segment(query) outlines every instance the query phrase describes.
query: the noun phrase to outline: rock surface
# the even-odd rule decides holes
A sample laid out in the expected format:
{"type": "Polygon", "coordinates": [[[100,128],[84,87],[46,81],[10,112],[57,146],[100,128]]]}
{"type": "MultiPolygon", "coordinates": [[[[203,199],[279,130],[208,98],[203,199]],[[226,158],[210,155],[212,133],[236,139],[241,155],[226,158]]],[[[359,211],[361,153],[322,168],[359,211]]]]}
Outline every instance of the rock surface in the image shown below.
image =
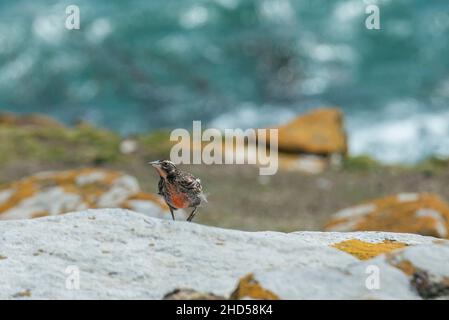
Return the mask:
{"type": "Polygon", "coordinates": [[[207,227],[193,223],[165,221],[122,209],[97,209],[57,216],[28,220],[0,221],[0,299],[70,299],[116,298],[129,299],[141,298],[160,299],[198,292],[214,297],[285,299],[418,299],[422,297],[441,298],[446,294],[445,282],[449,275],[449,248],[448,241],[418,235],[377,232],[340,233],[336,232],[299,232],[287,234],[275,232],[246,232],[207,227]],[[379,274],[379,288],[369,285],[373,270],[379,274]],[[361,251],[365,260],[358,259],[361,251]],[[385,246],[385,242],[397,245],[385,246]]]}
{"type": "MultiPolygon", "coordinates": [[[[119,207],[133,210],[154,217],[171,219],[168,208],[157,195],[141,192],[138,182],[136,178],[116,171],[93,168],[87,168],[76,170],[45,172],[27,177],[19,181],[0,187],[0,220],[35,218],[50,215],[56,215],[91,208],[114,208],[119,207]]],[[[180,212],[176,214],[185,215],[180,212]]]]}
{"type": "Polygon", "coordinates": [[[278,144],[280,152],[306,153],[311,154],[329,155],[334,153],[341,154],[346,154],[347,150],[347,141],[344,129],[342,112],[336,108],[320,108],[312,111],[298,117],[292,121],[278,128],[278,144]]]}
{"type": "Polygon", "coordinates": [[[354,231],[379,230],[395,232],[404,232],[445,238],[449,238],[449,205],[436,195],[425,193],[402,193],[371,201],[342,210],[336,213],[328,222],[325,229],[329,231],[354,231]]]}

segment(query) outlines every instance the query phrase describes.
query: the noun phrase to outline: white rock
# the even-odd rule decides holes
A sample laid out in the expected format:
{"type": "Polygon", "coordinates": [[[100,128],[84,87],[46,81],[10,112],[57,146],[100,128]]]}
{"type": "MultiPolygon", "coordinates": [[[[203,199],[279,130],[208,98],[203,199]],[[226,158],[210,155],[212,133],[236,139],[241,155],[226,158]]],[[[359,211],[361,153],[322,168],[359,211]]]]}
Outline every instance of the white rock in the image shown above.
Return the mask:
{"type": "MultiPolygon", "coordinates": [[[[164,205],[161,198],[155,194],[147,193],[142,191],[136,178],[121,172],[97,168],[82,168],[82,169],[62,171],[41,172],[1,187],[0,196],[0,220],[26,219],[50,215],[55,215],[92,208],[125,208],[144,213],[152,217],[171,219],[168,207],[164,205]]],[[[185,213],[178,210],[177,214],[180,219],[185,218],[185,213]]]]}
{"type": "MultiPolygon", "coordinates": [[[[350,239],[359,239],[370,242],[380,242],[386,239],[393,239],[417,245],[431,252],[434,239],[415,235],[372,232],[344,233],[301,232],[288,234],[275,232],[247,232],[214,228],[186,222],[175,222],[150,218],[144,215],[121,209],[99,209],[29,220],[0,221],[0,299],[17,298],[17,294],[29,290],[30,296],[21,299],[158,299],[177,288],[189,288],[202,292],[208,292],[227,297],[234,291],[240,278],[252,272],[274,289],[281,298],[318,299],[366,299],[419,298],[410,285],[406,275],[380,258],[362,261],[347,253],[328,246],[334,243],[350,239]],[[374,263],[380,268],[381,290],[366,290],[366,267],[374,263]],[[79,271],[79,290],[70,290],[70,280],[76,277],[76,267],[79,271]]],[[[428,262],[424,259],[421,263],[425,269],[428,262]]]]}

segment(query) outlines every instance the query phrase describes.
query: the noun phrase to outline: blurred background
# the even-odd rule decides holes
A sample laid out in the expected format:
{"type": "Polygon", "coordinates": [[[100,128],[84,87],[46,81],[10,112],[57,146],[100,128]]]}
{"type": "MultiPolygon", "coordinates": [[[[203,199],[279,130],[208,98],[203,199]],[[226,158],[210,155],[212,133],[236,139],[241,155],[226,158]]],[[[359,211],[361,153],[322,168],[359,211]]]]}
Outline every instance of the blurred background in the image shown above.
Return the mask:
{"type": "Polygon", "coordinates": [[[338,106],[343,109],[349,134],[350,152],[356,154],[367,153],[384,162],[416,162],[431,154],[449,155],[449,2],[445,0],[383,0],[378,1],[350,0],[326,1],[253,0],[113,1],[2,0],[0,4],[0,110],[46,113],[69,124],[81,119],[124,133],[148,131],[155,128],[191,126],[191,120],[201,120],[213,127],[250,127],[280,123],[308,109],[323,105],[338,106]],[[71,31],[64,28],[65,6],[77,4],[81,12],[81,29],[71,31]],[[379,5],[381,16],[381,30],[365,29],[365,6],[370,3],[379,5]]]}
{"type": "MultiPolygon", "coordinates": [[[[281,172],[270,180],[255,180],[257,170],[225,167],[192,168],[193,172],[202,177],[211,195],[209,214],[199,215],[199,221],[222,226],[249,229],[267,228],[284,230],[319,229],[330,214],[343,207],[375,197],[403,191],[434,191],[449,198],[447,170],[433,171],[433,164],[446,169],[449,150],[449,3],[445,0],[333,0],[153,0],[41,1],[1,0],[0,5],[0,111],[18,114],[37,113],[50,116],[68,126],[82,123],[108,129],[99,133],[92,128],[72,132],[67,139],[61,134],[2,131],[0,182],[9,182],[40,170],[61,169],[90,165],[119,169],[138,176],[145,189],[155,191],[157,179],[143,163],[168,154],[158,133],[178,127],[191,128],[192,120],[202,120],[205,127],[240,128],[272,126],[284,123],[305,112],[321,107],[338,107],[343,111],[349,154],[341,169],[326,171],[317,176],[281,172]],[[73,3],[80,8],[81,30],[67,30],[64,25],[66,17],[65,8],[73,3]],[[368,30],[365,26],[367,4],[377,4],[380,10],[381,30],[368,30]],[[118,147],[125,137],[133,137],[141,147],[131,157],[117,159],[118,147]],[[292,219],[279,220],[277,215],[281,212],[292,219]],[[261,216],[272,217],[261,222],[261,216]]],[[[127,146],[131,154],[134,149],[132,143],[127,146]]]]}

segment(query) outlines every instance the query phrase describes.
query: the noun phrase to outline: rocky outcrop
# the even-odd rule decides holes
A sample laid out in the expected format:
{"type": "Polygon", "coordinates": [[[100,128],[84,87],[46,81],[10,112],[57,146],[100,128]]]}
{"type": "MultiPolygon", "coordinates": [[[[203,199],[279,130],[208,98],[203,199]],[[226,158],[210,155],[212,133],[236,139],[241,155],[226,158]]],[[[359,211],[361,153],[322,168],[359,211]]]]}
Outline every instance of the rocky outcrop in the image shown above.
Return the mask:
{"type": "Polygon", "coordinates": [[[425,193],[402,193],[371,201],[358,205],[344,209],[336,213],[328,222],[325,229],[329,231],[357,231],[376,230],[413,233],[438,237],[445,238],[449,237],[449,205],[436,195],[425,193]]]}
{"type": "Polygon", "coordinates": [[[0,187],[0,220],[9,219],[20,219],[35,218],[50,215],[56,215],[91,208],[114,208],[119,207],[133,210],[154,217],[171,218],[167,207],[157,195],[142,192],[136,178],[116,171],[94,168],[83,168],[85,169],[63,171],[45,172],[30,176],[16,182],[0,187]]]}
{"type": "Polygon", "coordinates": [[[278,128],[279,140],[279,152],[318,154],[322,155],[339,154],[346,154],[347,150],[347,142],[343,124],[343,116],[340,110],[336,108],[319,108],[299,116],[290,122],[278,128]]]}
{"type": "Polygon", "coordinates": [[[246,232],[207,227],[193,223],[167,221],[120,209],[98,209],[75,213],[29,220],[0,221],[0,299],[96,299],[136,299],[201,299],[222,297],[237,299],[401,299],[444,298],[447,293],[446,280],[449,275],[449,246],[448,241],[418,235],[377,232],[340,233],[336,232],[297,232],[288,234],[275,232],[246,232]]]}

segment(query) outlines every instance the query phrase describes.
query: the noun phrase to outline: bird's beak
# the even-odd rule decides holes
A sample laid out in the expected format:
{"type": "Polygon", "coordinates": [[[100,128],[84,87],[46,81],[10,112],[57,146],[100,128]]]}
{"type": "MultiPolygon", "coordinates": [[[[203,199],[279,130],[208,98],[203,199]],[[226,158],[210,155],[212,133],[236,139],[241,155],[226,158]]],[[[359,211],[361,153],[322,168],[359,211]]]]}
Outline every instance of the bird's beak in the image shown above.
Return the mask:
{"type": "Polygon", "coordinates": [[[148,162],[148,164],[152,165],[154,167],[160,167],[160,161],[158,160],[156,161],[148,162]]]}

